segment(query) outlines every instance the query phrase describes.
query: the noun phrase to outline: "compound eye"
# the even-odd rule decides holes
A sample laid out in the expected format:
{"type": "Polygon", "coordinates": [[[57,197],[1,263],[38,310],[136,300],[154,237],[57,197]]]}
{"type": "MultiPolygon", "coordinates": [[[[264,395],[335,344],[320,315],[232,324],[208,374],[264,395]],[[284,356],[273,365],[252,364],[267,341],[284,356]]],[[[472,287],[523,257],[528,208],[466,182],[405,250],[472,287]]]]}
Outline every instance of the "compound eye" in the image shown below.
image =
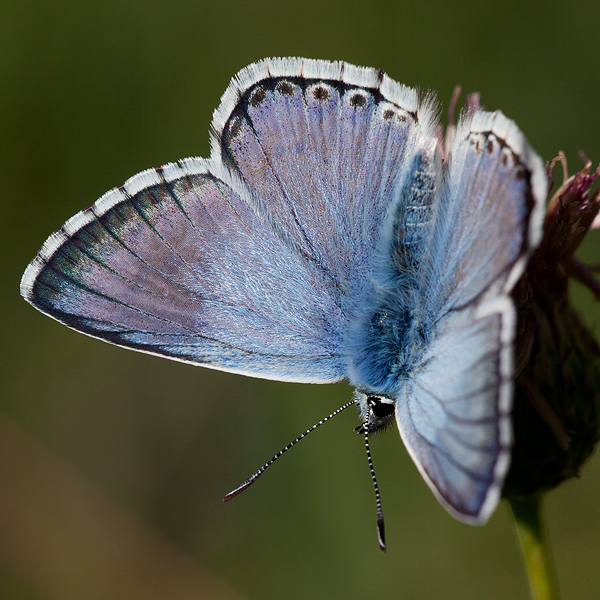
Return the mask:
{"type": "Polygon", "coordinates": [[[377,397],[371,395],[367,401],[370,409],[375,417],[380,418],[385,418],[390,416],[393,414],[395,406],[393,403],[383,402],[377,397]]]}

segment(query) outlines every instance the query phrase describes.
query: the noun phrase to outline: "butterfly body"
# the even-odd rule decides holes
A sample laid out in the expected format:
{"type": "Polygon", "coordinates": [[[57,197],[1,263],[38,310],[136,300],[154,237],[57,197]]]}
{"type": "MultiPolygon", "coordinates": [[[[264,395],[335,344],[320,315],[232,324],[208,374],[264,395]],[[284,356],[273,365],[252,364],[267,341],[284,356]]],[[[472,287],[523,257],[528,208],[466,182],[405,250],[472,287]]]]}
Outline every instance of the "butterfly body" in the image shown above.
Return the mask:
{"type": "Polygon", "coordinates": [[[395,418],[405,445],[435,495],[454,516],[469,523],[484,523],[496,506],[510,457],[514,308],[509,296],[540,236],[546,182],[542,164],[514,123],[499,113],[474,110],[463,114],[446,155],[439,139],[435,99],[399,84],[378,70],[306,59],[270,59],[248,66],[233,79],[212,119],[210,159],[192,158],[142,172],[73,217],[47,240],[22,277],[21,293],[34,307],[79,331],[125,347],[225,371],[285,381],[328,383],[348,379],[356,388],[355,397],[365,429],[371,434],[395,418]]]}

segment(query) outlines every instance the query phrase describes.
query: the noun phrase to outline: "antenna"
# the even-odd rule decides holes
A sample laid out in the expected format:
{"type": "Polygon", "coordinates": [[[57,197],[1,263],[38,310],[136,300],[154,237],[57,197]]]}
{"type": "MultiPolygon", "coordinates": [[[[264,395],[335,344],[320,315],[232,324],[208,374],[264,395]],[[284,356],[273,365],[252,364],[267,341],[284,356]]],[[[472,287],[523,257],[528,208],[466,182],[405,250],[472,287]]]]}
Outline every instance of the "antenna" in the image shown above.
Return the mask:
{"type": "MultiPolygon", "coordinates": [[[[318,427],[355,403],[350,401],[308,429],[276,454],[273,458],[266,463],[249,478],[233,490],[224,496],[223,502],[226,502],[239,494],[248,487],[273,463],[288,450],[307,435],[318,427]]],[[[371,464],[372,477],[375,482],[373,469],[371,464]]],[[[379,498],[379,494],[377,490],[378,504],[380,507],[379,498]]],[[[371,465],[370,455],[368,451],[368,444],[367,451],[369,457],[369,461],[371,465]]],[[[380,547],[381,545],[381,537],[380,539],[380,547]]]]}
{"type": "Polygon", "coordinates": [[[368,436],[369,436],[368,430],[363,424],[362,428],[365,438],[365,445],[368,462],[376,497],[377,513],[377,534],[379,546],[384,553],[386,552],[384,521],[381,502],[380,494],[371,455],[368,436]]]}

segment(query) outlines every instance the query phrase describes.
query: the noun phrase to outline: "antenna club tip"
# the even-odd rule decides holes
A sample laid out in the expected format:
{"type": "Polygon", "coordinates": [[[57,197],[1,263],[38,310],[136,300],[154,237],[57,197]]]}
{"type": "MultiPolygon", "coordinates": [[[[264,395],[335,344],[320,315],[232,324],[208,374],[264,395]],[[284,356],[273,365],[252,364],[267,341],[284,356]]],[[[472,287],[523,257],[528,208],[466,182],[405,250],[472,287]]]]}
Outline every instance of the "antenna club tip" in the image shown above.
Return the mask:
{"type": "Polygon", "coordinates": [[[377,532],[378,542],[381,549],[383,553],[386,553],[386,549],[385,536],[383,516],[379,514],[377,521],[377,532]]]}

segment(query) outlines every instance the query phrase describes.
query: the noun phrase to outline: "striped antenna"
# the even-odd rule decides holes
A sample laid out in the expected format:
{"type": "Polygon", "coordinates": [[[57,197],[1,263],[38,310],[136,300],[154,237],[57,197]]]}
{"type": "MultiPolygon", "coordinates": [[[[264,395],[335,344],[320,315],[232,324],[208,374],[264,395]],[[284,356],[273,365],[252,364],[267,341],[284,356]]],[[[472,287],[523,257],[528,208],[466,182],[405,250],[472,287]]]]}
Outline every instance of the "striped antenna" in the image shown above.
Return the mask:
{"type": "Polygon", "coordinates": [[[370,451],[368,429],[363,426],[362,430],[365,437],[365,445],[368,462],[376,497],[377,513],[377,534],[379,546],[385,554],[386,550],[384,524],[380,493],[377,481],[370,451]]]}
{"type": "Polygon", "coordinates": [[[236,496],[248,487],[273,463],[288,450],[307,435],[318,427],[355,403],[354,401],[350,401],[308,429],[276,454],[273,458],[266,463],[249,478],[233,490],[224,496],[223,502],[226,502],[236,496]]]}

